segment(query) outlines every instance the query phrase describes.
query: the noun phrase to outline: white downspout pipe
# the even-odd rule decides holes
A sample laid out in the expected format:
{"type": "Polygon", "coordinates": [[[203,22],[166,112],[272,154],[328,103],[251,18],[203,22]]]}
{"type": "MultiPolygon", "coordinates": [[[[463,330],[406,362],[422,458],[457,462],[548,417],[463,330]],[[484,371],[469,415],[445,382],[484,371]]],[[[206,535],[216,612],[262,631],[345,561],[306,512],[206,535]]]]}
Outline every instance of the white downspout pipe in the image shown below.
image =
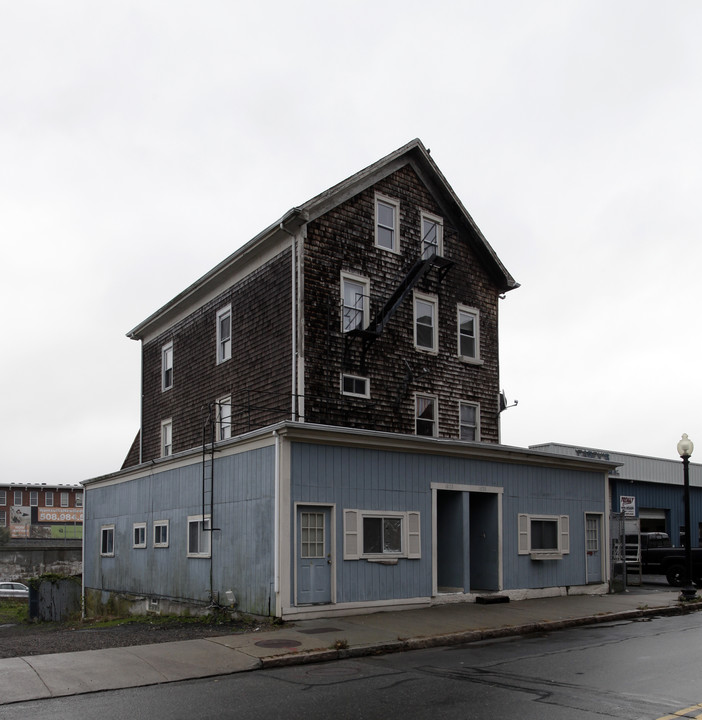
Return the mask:
{"type": "Polygon", "coordinates": [[[292,380],[291,391],[292,395],[291,400],[291,421],[297,421],[297,249],[296,236],[287,229],[281,221],[279,229],[291,236],[291,269],[292,273],[291,284],[291,312],[292,334],[291,361],[292,380]]]}

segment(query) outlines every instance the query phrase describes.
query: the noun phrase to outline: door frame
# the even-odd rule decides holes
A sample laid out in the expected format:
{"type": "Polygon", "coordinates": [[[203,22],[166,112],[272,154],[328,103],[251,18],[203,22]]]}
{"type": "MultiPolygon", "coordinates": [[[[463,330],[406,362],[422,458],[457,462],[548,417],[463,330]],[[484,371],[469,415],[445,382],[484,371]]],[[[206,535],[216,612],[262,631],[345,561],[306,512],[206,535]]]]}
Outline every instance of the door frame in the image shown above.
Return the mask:
{"type": "Polygon", "coordinates": [[[588,580],[588,569],[587,528],[587,520],[589,516],[598,517],[599,535],[600,575],[600,584],[606,582],[605,565],[605,552],[606,548],[604,530],[604,513],[596,511],[584,511],[584,549],[585,571],[585,585],[591,584],[594,585],[599,583],[595,582],[591,583],[588,580]]]}
{"type": "MultiPolygon", "coordinates": [[[[431,482],[432,516],[432,596],[436,597],[438,593],[438,539],[437,516],[437,503],[438,491],[445,490],[459,492],[493,494],[497,496],[497,511],[498,573],[498,592],[504,588],[503,564],[503,498],[504,488],[497,486],[480,486],[449,483],[431,482]]],[[[464,594],[469,594],[469,590],[464,594]]]]}
{"type": "Polygon", "coordinates": [[[298,602],[298,566],[299,558],[298,535],[298,516],[300,507],[309,507],[329,510],[330,519],[329,526],[329,553],[331,557],[330,570],[330,604],[336,604],[336,566],[337,562],[336,547],[336,503],[328,503],[295,501],[293,505],[293,540],[291,550],[293,557],[293,607],[300,607],[304,605],[298,602]]]}

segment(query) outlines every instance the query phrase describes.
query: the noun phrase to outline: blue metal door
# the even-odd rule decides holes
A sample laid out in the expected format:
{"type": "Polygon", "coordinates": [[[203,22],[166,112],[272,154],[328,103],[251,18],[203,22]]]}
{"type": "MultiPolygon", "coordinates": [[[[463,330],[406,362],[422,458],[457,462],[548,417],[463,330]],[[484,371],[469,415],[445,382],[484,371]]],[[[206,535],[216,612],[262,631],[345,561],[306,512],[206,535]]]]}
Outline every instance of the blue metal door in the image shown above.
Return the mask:
{"type": "Polygon", "coordinates": [[[297,541],[297,563],[298,567],[297,590],[297,604],[322,604],[331,602],[331,573],[332,563],[330,539],[330,522],[331,514],[329,508],[310,506],[302,506],[298,508],[297,519],[298,536],[297,541]]]}

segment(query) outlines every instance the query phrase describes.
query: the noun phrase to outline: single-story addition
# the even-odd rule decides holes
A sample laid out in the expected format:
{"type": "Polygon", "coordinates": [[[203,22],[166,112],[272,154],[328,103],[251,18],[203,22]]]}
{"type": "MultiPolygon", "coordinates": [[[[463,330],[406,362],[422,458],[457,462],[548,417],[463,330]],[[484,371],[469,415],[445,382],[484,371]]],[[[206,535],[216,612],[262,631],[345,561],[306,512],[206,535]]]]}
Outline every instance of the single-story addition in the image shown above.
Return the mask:
{"type": "Polygon", "coordinates": [[[516,599],[547,594],[608,592],[608,481],[612,463],[503,446],[289,422],[284,422],[197,450],[190,450],[85,482],[84,559],[84,592],[89,615],[116,606],[131,612],[203,610],[214,604],[253,614],[283,618],[318,617],[455,601],[475,601],[480,595],[500,593],[516,599]]]}

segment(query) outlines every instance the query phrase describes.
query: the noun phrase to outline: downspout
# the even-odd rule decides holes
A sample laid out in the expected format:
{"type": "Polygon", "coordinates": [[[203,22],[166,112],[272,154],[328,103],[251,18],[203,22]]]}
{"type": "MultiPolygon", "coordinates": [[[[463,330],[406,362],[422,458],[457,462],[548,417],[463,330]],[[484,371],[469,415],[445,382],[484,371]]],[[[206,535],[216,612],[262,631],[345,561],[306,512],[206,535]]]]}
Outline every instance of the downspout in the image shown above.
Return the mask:
{"type": "Polygon", "coordinates": [[[139,464],[143,463],[143,416],[144,394],[144,384],[143,369],[144,365],[143,350],[143,340],[140,344],[140,376],[141,380],[140,387],[140,417],[139,440],[139,464]]]}
{"type": "Polygon", "coordinates": [[[279,504],[280,500],[280,468],[281,456],[280,449],[281,439],[277,429],[273,432],[275,439],[275,459],[274,482],[274,531],[273,535],[274,539],[274,592],[276,599],[276,607],[280,589],[280,576],[279,537],[279,532],[280,510],[279,504]]]}
{"type": "Polygon", "coordinates": [[[292,360],[291,365],[292,375],[291,398],[291,421],[296,421],[298,416],[297,379],[297,249],[296,236],[285,227],[282,221],[279,226],[280,230],[290,235],[292,252],[291,265],[292,274],[291,287],[291,311],[292,333],[292,346],[291,350],[292,360]]]}

